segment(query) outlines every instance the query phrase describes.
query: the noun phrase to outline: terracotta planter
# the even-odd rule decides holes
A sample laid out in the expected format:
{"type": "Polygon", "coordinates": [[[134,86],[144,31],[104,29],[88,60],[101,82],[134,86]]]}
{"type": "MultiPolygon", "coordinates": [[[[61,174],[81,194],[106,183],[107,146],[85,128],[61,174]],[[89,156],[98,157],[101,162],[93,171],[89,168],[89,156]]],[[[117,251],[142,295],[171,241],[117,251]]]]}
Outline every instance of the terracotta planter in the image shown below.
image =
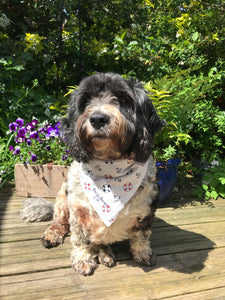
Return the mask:
{"type": "Polygon", "coordinates": [[[42,165],[35,165],[15,164],[15,177],[16,193],[18,196],[35,197],[33,196],[50,197],[55,197],[60,188],[60,187],[64,180],[66,180],[69,167],[67,166],[54,165],[50,164],[42,165]]]}

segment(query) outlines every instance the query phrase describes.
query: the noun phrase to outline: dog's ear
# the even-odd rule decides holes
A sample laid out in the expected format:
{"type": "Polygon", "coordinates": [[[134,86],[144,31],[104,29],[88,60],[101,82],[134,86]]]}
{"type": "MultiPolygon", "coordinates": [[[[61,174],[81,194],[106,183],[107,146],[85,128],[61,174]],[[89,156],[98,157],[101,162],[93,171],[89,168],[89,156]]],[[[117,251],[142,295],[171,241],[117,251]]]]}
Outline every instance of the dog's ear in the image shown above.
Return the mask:
{"type": "Polygon", "coordinates": [[[60,130],[62,139],[67,145],[69,149],[69,153],[72,158],[79,162],[83,162],[87,163],[89,161],[90,157],[90,156],[86,150],[81,144],[80,141],[77,136],[76,131],[76,126],[77,120],[79,116],[79,109],[78,105],[79,101],[79,93],[78,91],[74,91],[71,95],[68,109],[68,113],[66,117],[62,120],[60,130]]]}
{"type": "Polygon", "coordinates": [[[166,122],[160,119],[154,107],[145,90],[140,83],[136,83],[133,88],[135,98],[136,102],[136,131],[134,143],[134,152],[136,156],[136,160],[139,162],[146,162],[152,152],[153,140],[156,133],[160,131],[163,126],[166,126],[166,122]]]}

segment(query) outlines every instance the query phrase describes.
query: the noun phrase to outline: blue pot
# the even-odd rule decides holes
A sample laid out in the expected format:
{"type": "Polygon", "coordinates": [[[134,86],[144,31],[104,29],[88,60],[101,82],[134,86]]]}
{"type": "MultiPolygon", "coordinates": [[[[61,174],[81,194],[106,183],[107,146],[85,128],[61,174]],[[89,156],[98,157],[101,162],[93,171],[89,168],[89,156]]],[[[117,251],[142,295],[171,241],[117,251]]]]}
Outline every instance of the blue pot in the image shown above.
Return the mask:
{"type": "Polygon", "coordinates": [[[169,159],[171,160],[161,162],[157,162],[156,164],[158,172],[159,186],[159,203],[161,203],[167,200],[171,193],[175,184],[177,179],[178,167],[181,161],[181,159],[169,159]]]}

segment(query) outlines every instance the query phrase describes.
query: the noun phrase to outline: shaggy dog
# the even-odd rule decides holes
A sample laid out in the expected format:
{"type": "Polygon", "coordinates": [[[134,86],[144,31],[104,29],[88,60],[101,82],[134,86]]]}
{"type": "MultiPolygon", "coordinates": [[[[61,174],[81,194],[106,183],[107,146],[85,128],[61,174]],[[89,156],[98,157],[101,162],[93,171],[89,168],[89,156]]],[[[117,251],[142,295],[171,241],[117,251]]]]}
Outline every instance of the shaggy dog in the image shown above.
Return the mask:
{"type": "MultiPolygon", "coordinates": [[[[72,267],[79,273],[83,275],[90,275],[97,268],[97,261],[109,267],[115,265],[115,259],[109,244],[128,239],[130,243],[130,251],[135,261],[144,265],[152,265],[152,253],[149,240],[151,232],[151,227],[158,200],[158,183],[157,185],[155,163],[151,155],[153,137],[165,124],[158,116],[151,102],[141,84],[133,80],[126,80],[117,74],[109,73],[98,73],[82,80],[77,90],[72,93],[67,116],[62,123],[62,135],[69,148],[69,153],[74,159],[69,171],[67,181],[63,183],[57,197],[54,208],[53,221],[44,233],[41,239],[43,246],[47,248],[56,246],[63,242],[65,236],[70,230],[73,249],[71,255],[72,267]]],[[[52,206],[41,199],[28,201],[21,213],[23,219],[40,221],[52,214],[52,206]]]]}

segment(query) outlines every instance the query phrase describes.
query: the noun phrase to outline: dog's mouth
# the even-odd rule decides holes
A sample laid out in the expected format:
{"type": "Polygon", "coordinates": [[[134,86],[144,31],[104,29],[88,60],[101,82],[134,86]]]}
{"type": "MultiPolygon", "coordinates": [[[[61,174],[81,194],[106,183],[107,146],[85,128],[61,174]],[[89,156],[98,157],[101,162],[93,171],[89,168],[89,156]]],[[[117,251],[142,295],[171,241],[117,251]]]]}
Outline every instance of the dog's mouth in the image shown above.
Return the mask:
{"type": "Polygon", "coordinates": [[[112,136],[111,135],[110,131],[105,129],[100,129],[102,130],[98,130],[94,132],[92,132],[91,137],[91,139],[101,139],[99,140],[106,139],[110,139],[114,137],[112,136]]]}

